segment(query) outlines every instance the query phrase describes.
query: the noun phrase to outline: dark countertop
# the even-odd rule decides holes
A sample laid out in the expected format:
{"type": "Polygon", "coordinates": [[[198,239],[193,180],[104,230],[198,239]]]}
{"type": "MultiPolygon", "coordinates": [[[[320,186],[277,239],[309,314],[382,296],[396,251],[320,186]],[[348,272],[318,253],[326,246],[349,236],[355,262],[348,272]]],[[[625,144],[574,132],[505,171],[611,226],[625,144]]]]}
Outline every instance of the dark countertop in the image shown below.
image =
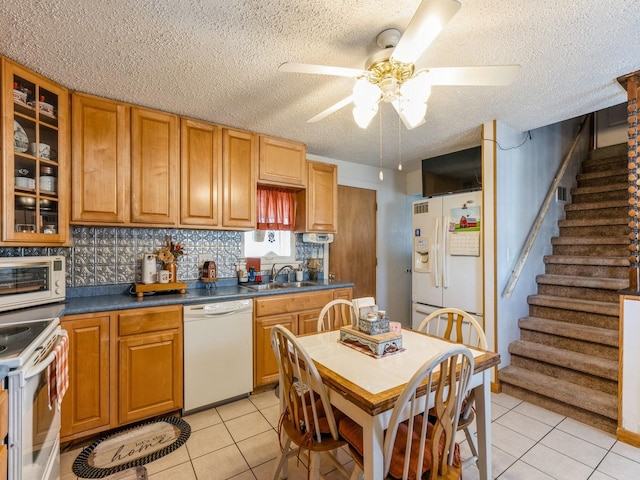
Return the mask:
{"type": "Polygon", "coordinates": [[[182,294],[175,292],[159,292],[151,295],[147,294],[142,297],[138,297],[134,294],[124,293],[67,297],[66,301],[62,304],[64,308],[62,315],[82,314],[125,309],[162,306],[181,304],[197,304],[226,301],[264,296],[310,292],[322,290],[350,287],[354,286],[353,282],[344,282],[336,280],[313,282],[317,285],[301,287],[282,288],[258,292],[239,285],[230,285],[206,288],[187,288],[186,293],[182,294]]]}

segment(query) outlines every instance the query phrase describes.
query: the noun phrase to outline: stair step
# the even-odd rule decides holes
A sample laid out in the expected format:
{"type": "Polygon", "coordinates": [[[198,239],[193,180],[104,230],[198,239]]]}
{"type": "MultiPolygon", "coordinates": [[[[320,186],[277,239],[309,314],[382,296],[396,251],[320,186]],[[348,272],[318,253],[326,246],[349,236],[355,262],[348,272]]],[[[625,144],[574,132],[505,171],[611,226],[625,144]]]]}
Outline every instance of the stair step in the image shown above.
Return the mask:
{"type": "Polygon", "coordinates": [[[576,177],[578,184],[586,180],[603,179],[609,177],[619,176],[621,175],[625,177],[625,179],[628,174],[628,170],[626,167],[622,166],[623,167],[611,169],[603,171],[597,171],[591,172],[579,173],[576,177]]]}
{"type": "Polygon", "coordinates": [[[513,366],[508,366],[498,371],[499,382],[505,382],[575,407],[596,413],[610,419],[617,420],[617,395],[606,394],[595,390],[534,372],[513,366]]]}
{"type": "Polygon", "coordinates": [[[620,191],[627,192],[628,187],[627,183],[616,183],[612,184],[606,184],[594,186],[572,188],[570,191],[572,196],[579,195],[598,193],[602,193],[621,190],[620,191]]]}
{"type": "Polygon", "coordinates": [[[614,347],[618,347],[619,343],[619,332],[614,330],[553,320],[531,316],[520,319],[518,324],[521,329],[536,331],[559,336],[569,338],[593,342],[614,347]]]}
{"type": "Polygon", "coordinates": [[[565,236],[561,237],[553,237],[551,240],[551,245],[625,245],[629,243],[629,238],[626,236],[598,236],[588,237],[565,236]]]}
{"type": "Polygon", "coordinates": [[[612,380],[618,380],[618,361],[593,356],[593,355],[531,342],[518,340],[511,343],[508,348],[509,352],[513,355],[517,355],[533,359],[565,368],[612,380]]]}
{"type": "Polygon", "coordinates": [[[537,284],[557,285],[561,286],[576,287],[593,288],[611,290],[617,291],[628,287],[628,279],[604,278],[598,278],[583,276],[548,274],[541,274],[536,277],[537,284]]]}
{"type": "Polygon", "coordinates": [[[629,260],[625,257],[620,257],[616,256],[606,257],[576,256],[565,255],[548,255],[544,257],[544,262],[550,264],[584,265],[603,266],[608,266],[629,267],[629,260]]]}
{"type": "Polygon", "coordinates": [[[589,151],[589,158],[585,161],[592,161],[596,160],[622,156],[626,158],[628,151],[628,147],[627,143],[621,143],[612,145],[602,147],[589,151]]]}
{"type": "Polygon", "coordinates": [[[594,218],[590,219],[563,219],[558,221],[558,227],[581,227],[604,226],[624,225],[628,225],[628,220],[625,218],[594,218]]]}
{"type": "Polygon", "coordinates": [[[558,222],[560,236],[626,236],[630,233],[626,218],[619,217],[615,218],[608,217],[598,218],[583,218],[560,220],[558,222]]]}
{"type": "Polygon", "coordinates": [[[627,200],[629,195],[628,190],[628,182],[616,181],[614,182],[608,182],[597,185],[585,186],[580,185],[579,187],[571,189],[571,199],[572,203],[578,203],[597,202],[618,200],[623,199],[627,200]]]}
{"type": "Polygon", "coordinates": [[[628,208],[628,200],[612,200],[614,201],[596,202],[587,202],[575,204],[568,204],[564,206],[566,212],[574,211],[606,209],[622,207],[628,208]]]}
{"type": "Polygon", "coordinates": [[[614,303],[608,302],[594,301],[546,295],[530,295],[527,299],[528,304],[559,309],[576,311],[618,317],[619,313],[619,305],[614,303]]]}
{"type": "Polygon", "coordinates": [[[582,163],[582,172],[588,172],[590,173],[598,171],[606,171],[618,168],[627,166],[627,160],[626,156],[617,156],[604,159],[596,160],[587,160],[582,163]]]}

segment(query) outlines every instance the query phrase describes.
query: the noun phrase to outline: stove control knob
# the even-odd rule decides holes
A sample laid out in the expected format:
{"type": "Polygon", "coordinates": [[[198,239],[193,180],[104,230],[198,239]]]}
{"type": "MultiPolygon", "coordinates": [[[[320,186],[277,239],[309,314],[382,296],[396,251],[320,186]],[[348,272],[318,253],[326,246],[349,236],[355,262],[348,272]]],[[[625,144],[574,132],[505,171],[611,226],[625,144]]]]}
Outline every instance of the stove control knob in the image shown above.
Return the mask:
{"type": "Polygon", "coordinates": [[[55,282],[55,286],[59,286],[61,285],[61,281],[60,280],[56,280],[55,282]]]}
{"type": "Polygon", "coordinates": [[[59,295],[63,292],[62,291],[60,288],[56,288],[55,290],[55,294],[58,295],[59,295]]]}

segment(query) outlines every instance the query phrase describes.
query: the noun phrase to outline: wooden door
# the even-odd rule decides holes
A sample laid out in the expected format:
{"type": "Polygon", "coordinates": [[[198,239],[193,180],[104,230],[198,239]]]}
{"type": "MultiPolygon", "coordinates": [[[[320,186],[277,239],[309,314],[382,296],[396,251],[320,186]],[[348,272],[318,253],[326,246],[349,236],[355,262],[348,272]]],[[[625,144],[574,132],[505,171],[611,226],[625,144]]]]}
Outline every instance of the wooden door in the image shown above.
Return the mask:
{"type": "Polygon", "coordinates": [[[222,145],[223,157],[222,170],[223,190],[222,219],[224,227],[255,228],[256,222],[256,191],[258,143],[256,135],[252,133],[224,128],[222,132],[223,146],[222,145]]]}
{"type": "Polygon", "coordinates": [[[129,217],[129,186],[131,177],[130,164],[130,109],[128,105],[113,101],[81,94],[72,94],[72,221],[79,222],[118,224],[128,223],[129,217]]]}
{"type": "Polygon", "coordinates": [[[265,136],[260,136],[259,147],[259,172],[258,181],[265,184],[291,186],[294,187],[305,187],[307,182],[306,161],[306,148],[304,144],[277,138],[265,136]]]}
{"type": "Polygon", "coordinates": [[[334,233],[338,231],[337,221],[338,209],[337,180],[337,165],[311,161],[307,161],[308,176],[307,189],[299,192],[297,196],[300,206],[296,214],[296,231],[334,233]]]}
{"type": "Polygon", "coordinates": [[[182,385],[183,373],[182,350],[182,336],[177,328],[172,331],[164,331],[148,334],[127,336],[119,338],[119,423],[123,424],[179,409],[182,405],[182,385]]]}
{"type": "Polygon", "coordinates": [[[254,387],[258,387],[274,383],[278,381],[278,365],[271,346],[271,331],[274,326],[279,324],[296,334],[297,332],[298,315],[294,313],[292,314],[286,314],[255,318],[254,325],[254,387]]]}
{"type": "Polygon", "coordinates": [[[304,335],[318,332],[317,326],[320,313],[322,309],[317,309],[319,310],[306,311],[299,314],[298,319],[298,330],[297,335],[304,335]]]}
{"type": "Polygon", "coordinates": [[[338,202],[340,206],[338,216],[338,231],[329,247],[329,270],[337,279],[354,282],[353,298],[357,298],[369,296],[376,298],[376,268],[377,264],[376,249],[376,229],[377,219],[376,191],[339,185],[338,190],[338,202]]]}
{"type": "Polygon", "coordinates": [[[69,376],[69,386],[62,403],[61,436],[63,441],[84,435],[90,431],[96,432],[110,427],[110,322],[111,318],[109,314],[100,313],[64,318],[61,323],[62,328],[67,331],[69,338],[69,354],[68,358],[69,376]]]}
{"type": "Polygon", "coordinates": [[[178,216],[179,160],[179,133],[178,116],[170,114],[136,107],[131,109],[131,160],[132,164],[131,199],[131,222],[136,223],[169,225],[176,225],[178,216]]]}
{"type": "Polygon", "coordinates": [[[184,118],[181,121],[181,206],[180,221],[181,225],[216,226],[220,224],[221,206],[221,145],[220,126],[184,118]]]}

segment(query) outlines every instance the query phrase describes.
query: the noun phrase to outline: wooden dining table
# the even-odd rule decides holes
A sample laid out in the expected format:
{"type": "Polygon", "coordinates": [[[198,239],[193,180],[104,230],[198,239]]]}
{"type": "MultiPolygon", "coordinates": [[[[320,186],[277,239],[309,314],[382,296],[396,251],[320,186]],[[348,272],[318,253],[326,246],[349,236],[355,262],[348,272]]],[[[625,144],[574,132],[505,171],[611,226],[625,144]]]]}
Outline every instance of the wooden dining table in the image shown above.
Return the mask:
{"type": "MultiPolygon", "coordinates": [[[[402,350],[378,359],[340,342],[339,331],[323,332],[297,337],[314,362],[329,392],[329,399],[333,405],[362,426],[364,447],[364,480],[379,480],[383,478],[383,448],[384,436],[395,402],[410,378],[428,359],[451,348],[453,343],[437,337],[407,329],[402,329],[402,350]]],[[[498,353],[471,348],[475,363],[471,386],[475,390],[477,435],[478,439],[478,467],[481,480],[491,480],[491,403],[490,394],[491,368],[500,362],[498,353]]]]}

